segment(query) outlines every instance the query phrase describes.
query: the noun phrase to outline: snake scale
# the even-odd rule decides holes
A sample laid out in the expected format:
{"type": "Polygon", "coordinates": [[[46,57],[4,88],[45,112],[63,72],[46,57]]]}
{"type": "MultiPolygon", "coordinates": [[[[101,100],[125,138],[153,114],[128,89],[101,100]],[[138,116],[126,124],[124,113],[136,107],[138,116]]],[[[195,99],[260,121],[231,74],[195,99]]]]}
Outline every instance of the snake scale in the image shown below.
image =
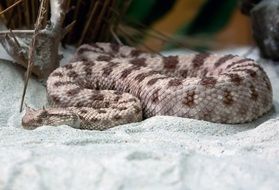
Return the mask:
{"type": "Polygon", "coordinates": [[[220,55],[205,53],[182,55],[163,56],[144,52],[131,47],[107,43],[97,43],[90,45],[83,45],[78,48],[70,63],[58,68],[51,73],[47,81],[47,93],[52,106],[47,108],[36,110],[28,108],[22,119],[22,126],[27,129],[32,129],[44,125],[57,125],[66,124],[79,129],[85,129],[104,130],[119,125],[134,122],[157,115],[165,115],[191,118],[220,123],[239,123],[250,122],[270,110],[272,106],[272,89],[270,81],[265,72],[254,60],[233,55],[220,55]]]}

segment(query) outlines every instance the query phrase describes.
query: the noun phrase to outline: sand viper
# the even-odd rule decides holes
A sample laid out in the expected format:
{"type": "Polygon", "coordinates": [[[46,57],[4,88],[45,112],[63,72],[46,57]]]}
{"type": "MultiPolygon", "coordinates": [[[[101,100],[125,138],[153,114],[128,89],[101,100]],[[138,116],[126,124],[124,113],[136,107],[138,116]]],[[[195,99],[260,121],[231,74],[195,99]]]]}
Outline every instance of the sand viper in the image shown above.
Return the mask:
{"type": "Polygon", "coordinates": [[[256,119],[272,108],[272,89],[269,79],[263,69],[251,59],[241,57],[233,55],[219,55],[203,53],[185,55],[165,56],[143,52],[134,48],[107,43],[97,43],[90,45],[82,45],[76,52],[69,64],[59,67],[51,73],[47,81],[47,91],[52,107],[38,110],[27,109],[22,121],[23,128],[32,129],[42,125],[54,125],[67,124],[75,128],[103,130],[118,125],[137,121],[157,115],[166,115],[191,118],[221,123],[243,123],[256,119]]]}

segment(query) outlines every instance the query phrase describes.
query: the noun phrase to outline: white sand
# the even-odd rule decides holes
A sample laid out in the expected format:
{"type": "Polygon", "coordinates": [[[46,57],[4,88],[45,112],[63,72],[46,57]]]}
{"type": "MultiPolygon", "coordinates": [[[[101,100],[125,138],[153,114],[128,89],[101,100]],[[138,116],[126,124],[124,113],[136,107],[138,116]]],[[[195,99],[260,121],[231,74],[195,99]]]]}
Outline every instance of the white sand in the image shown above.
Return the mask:
{"type": "MultiPolygon", "coordinates": [[[[124,190],[137,189],[215,189],[247,189],[260,190],[279,189],[279,118],[278,114],[279,82],[276,72],[277,68],[270,65],[264,65],[272,81],[274,92],[274,111],[252,123],[243,125],[225,125],[174,117],[154,117],[141,122],[117,127],[107,131],[92,131],[78,130],[65,126],[55,127],[47,126],[31,131],[22,129],[20,125],[21,114],[19,112],[19,106],[23,83],[23,70],[8,62],[0,61],[0,90],[1,94],[0,101],[0,189],[6,190],[23,189],[33,190],[42,189],[118,189],[124,190]]],[[[32,79],[29,84],[25,103],[34,107],[42,107],[46,102],[45,88],[39,83],[32,79]]]]}

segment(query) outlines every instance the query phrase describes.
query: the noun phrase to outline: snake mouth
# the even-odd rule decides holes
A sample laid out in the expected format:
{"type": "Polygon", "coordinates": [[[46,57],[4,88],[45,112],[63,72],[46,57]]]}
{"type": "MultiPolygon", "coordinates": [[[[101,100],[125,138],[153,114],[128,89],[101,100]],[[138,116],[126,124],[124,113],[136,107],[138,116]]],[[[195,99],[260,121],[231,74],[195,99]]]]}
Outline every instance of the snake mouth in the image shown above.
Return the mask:
{"type": "Polygon", "coordinates": [[[22,120],[22,127],[25,129],[29,130],[33,130],[39,127],[39,125],[30,125],[30,123],[27,123],[22,120]]]}
{"type": "Polygon", "coordinates": [[[25,129],[32,130],[45,125],[52,126],[67,125],[71,126],[75,128],[80,128],[81,123],[79,117],[76,113],[69,111],[65,113],[63,113],[63,109],[58,108],[46,109],[42,109],[36,110],[31,108],[27,108],[21,122],[22,127],[25,129]]]}

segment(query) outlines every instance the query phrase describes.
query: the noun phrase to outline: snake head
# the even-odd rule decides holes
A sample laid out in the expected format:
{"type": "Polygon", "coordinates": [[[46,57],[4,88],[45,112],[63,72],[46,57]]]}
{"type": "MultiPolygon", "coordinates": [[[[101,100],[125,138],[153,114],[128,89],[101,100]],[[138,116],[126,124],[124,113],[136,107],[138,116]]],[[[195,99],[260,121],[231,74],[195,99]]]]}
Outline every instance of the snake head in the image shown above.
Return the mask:
{"type": "Polygon", "coordinates": [[[79,128],[80,122],[78,115],[70,111],[65,111],[65,109],[58,108],[54,108],[46,109],[45,108],[36,110],[32,108],[26,106],[26,110],[25,114],[22,119],[22,127],[26,129],[34,129],[41,126],[46,125],[56,126],[61,125],[69,125],[76,128],[79,128]]]}
{"type": "Polygon", "coordinates": [[[27,106],[26,105],[25,114],[22,119],[22,124],[23,128],[28,129],[34,129],[40,126],[45,125],[46,125],[49,118],[47,111],[45,109],[37,110],[27,106]]]}

